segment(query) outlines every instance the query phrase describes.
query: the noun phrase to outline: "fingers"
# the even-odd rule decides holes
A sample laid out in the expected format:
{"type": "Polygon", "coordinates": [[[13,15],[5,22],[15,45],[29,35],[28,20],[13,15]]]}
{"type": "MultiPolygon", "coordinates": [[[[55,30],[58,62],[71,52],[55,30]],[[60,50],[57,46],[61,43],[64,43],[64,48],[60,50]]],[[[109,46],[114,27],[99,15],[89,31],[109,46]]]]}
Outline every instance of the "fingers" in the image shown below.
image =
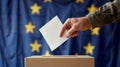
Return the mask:
{"type": "Polygon", "coordinates": [[[69,31],[68,29],[67,36],[67,37],[71,37],[72,35],[76,30],[75,25],[73,25],[70,29],[69,31]]]}
{"type": "Polygon", "coordinates": [[[60,37],[62,37],[64,33],[65,29],[66,31],[66,26],[64,25],[61,30],[60,33],[60,37]]]}
{"type": "Polygon", "coordinates": [[[62,37],[64,33],[68,28],[69,22],[70,24],[70,19],[68,18],[63,25],[63,26],[60,32],[60,37],[62,37]]]}
{"type": "Polygon", "coordinates": [[[76,31],[74,32],[70,35],[67,35],[67,38],[74,37],[78,36],[80,34],[78,33],[80,32],[76,31]]]}
{"type": "Polygon", "coordinates": [[[77,26],[78,28],[78,24],[74,22],[79,22],[73,18],[70,19],[67,19],[65,23],[64,23],[62,28],[60,32],[60,37],[62,37],[66,30],[67,32],[66,36],[67,38],[70,37],[74,37],[79,35],[78,30],[77,26]]]}
{"type": "Polygon", "coordinates": [[[79,35],[79,32],[77,31],[73,33],[71,37],[75,37],[79,35]]]}

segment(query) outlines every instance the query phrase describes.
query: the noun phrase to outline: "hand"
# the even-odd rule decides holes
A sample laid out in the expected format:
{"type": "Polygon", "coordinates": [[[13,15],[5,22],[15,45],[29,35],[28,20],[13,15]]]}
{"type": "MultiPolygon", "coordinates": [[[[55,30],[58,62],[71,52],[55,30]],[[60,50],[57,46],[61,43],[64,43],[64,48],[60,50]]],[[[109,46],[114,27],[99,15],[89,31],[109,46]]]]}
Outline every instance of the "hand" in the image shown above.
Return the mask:
{"type": "Polygon", "coordinates": [[[65,31],[67,30],[67,36],[65,37],[75,37],[79,35],[78,31],[81,30],[79,31],[84,31],[90,29],[91,28],[91,24],[88,18],[87,17],[84,17],[80,18],[68,18],[64,24],[62,28],[60,33],[60,37],[62,37],[65,31]]]}

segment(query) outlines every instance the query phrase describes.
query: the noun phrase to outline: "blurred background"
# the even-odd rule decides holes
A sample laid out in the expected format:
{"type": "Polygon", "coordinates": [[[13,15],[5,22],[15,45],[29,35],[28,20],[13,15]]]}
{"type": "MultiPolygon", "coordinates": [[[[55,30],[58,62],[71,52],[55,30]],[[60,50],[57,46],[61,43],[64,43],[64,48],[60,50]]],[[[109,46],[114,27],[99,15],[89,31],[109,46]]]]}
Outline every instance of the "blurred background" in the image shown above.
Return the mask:
{"type": "Polygon", "coordinates": [[[103,27],[97,27],[91,30],[83,31],[82,33],[80,30],[80,34],[78,37],[72,38],[71,38],[55,50],[53,51],[52,52],[48,46],[48,45],[43,37],[39,31],[39,29],[55,16],[57,15],[63,23],[64,23],[67,18],[77,17],[81,17],[85,16],[89,13],[91,13],[98,9],[101,6],[107,2],[113,1],[111,0],[0,0],[0,67],[24,67],[24,58],[30,56],[39,55],[39,56],[43,55],[47,56],[56,55],[89,55],[95,57],[95,67],[120,67],[120,23],[112,24],[107,25],[103,27]]]}

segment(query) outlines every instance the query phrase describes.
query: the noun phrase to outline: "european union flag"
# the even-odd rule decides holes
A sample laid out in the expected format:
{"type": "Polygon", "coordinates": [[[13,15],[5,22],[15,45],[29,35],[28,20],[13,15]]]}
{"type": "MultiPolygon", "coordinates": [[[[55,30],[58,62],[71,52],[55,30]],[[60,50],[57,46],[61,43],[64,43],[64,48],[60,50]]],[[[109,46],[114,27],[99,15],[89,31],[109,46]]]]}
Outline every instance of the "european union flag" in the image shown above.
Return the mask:
{"type": "Polygon", "coordinates": [[[39,29],[55,16],[58,15],[58,16],[64,24],[64,21],[68,18],[77,17],[81,17],[86,15],[89,13],[93,12],[99,8],[99,7],[108,2],[113,1],[111,0],[0,0],[0,67],[24,67],[24,58],[28,56],[37,55],[44,55],[48,56],[53,55],[89,55],[95,57],[95,66],[98,67],[120,67],[120,23],[107,25],[103,27],[99,27],[92,29],[94,30],[89,30],[82,32],[81,31],[79,37],[71,38],[61,46],[54,51],[52,52],[48,46],[48,45],[39,31],[39,29]]]}

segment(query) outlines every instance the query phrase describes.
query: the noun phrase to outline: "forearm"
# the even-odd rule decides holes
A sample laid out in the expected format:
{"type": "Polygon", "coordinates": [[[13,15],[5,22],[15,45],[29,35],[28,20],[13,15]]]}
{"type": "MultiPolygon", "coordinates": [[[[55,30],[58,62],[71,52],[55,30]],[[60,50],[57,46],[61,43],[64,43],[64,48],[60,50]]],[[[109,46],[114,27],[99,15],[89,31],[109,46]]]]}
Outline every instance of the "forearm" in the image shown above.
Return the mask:
{"type": "Polygon", "coordinates": [[[107,24],[120,20],[120,0],[117,0],[113,2],[110,2],[106,4],[101,7],[96,11],[93,13],[87,15],[87,16],[90,21],[92,25],[92,27],[99,27],[104,25],[107,24]]]}

